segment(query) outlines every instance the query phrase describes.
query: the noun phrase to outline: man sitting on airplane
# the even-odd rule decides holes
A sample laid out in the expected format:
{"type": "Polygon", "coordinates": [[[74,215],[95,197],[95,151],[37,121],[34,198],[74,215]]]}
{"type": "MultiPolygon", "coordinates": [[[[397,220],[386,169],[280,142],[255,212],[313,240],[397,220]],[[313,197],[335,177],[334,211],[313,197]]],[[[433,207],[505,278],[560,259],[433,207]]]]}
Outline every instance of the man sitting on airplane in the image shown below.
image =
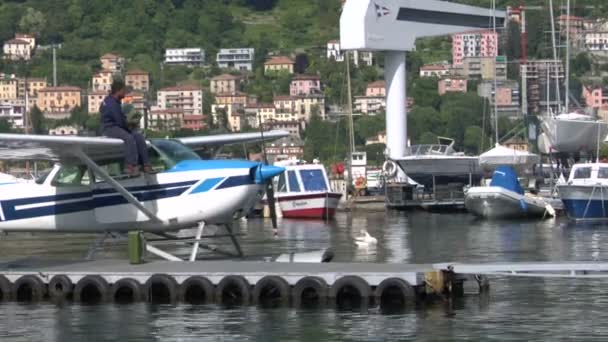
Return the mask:
{"type": "Polygon", "coordinates": [[[122,109],[121,101],[125,96],[127,91],[125,83],[121,80],[114,80],[111,86],[111,94],[104,99],[100,107],[102,132],[104,136],[121,139],[125,144],[126,153],[125,157],[126,165],[126,172],[132,176],[139,176],[139,164],[143,165],[144,172],[151,173],[152,169],[149,160],[146,142],[144,136],[133,128],[132,130],[122,109]]]}

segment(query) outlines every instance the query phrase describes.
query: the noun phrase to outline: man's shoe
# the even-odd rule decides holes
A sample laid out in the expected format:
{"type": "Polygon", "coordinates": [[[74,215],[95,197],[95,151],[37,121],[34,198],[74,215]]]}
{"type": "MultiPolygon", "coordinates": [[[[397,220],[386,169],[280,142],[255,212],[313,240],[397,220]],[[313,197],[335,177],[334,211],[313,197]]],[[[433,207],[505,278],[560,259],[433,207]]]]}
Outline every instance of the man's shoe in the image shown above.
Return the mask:
{"type": "Polygon", "coordinates": [[[152,166],[148,164],[147,165],[146,163],[143,167],[143,172],[147,174],[153,174],[157,172],[152,168],[152,166]]]}
{"type": "Polygon", "coordinates": [[[137,177],[140,175],[139,166],[137,165],[128,165],[126,171],[127,174],[131,177],[137,177]]]}

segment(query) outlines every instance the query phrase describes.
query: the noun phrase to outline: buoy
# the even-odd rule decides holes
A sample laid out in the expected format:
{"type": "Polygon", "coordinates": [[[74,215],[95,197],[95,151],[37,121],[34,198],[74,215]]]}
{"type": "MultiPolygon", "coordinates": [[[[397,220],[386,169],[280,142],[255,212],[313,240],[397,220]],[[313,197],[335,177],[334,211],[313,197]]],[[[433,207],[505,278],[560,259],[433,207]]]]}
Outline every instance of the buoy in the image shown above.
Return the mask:
{"type": "Polygon", "coordinates": [[[14,297],[17,301],[22,302],[37,302],[43,300],[47,292],[46,290],[46,286],[40,278],[36,276],[32,275],[25,275],[20,278],[14,283],[13,288],[14,297]]]}
{"type": "Polygon", "coordinates": [[[250,286],[246,279],[241,276],[231,275],[223,278],[217,286],[215,295],[217,303],[230,306],[239,305],[249,305],[250,301],[250,286]]]}
{"type": "Polygon", "coordinates": [[[290,291],[290,286],[283,278],[276,276],[266,276],[258,281],[255,285],[253,292],[253,303],[268,307],[276,307],[286,305],[289,303],[290,291]]]}
{"type": "Polygon", "coordinates": [[[108,301],[110,287],[105,279],[97,275],[87,275],[78,281],[74,290],[74,301],[89,304],[96,304],[106,302],[108,301]]]}
{"type": "Polygon", "coordinates": [[[415,299],[415,292],[412,286],[405,280],[398,278],[389,278],[382,281],[376,288],[374,294],[375,303],[379,306],[382,313],[398,313],[402,311],[413,304],[415,299]]]}
{"type": "Polygon", "coordinates": [[[296,283],[292,290],[292,302],[295,307],[318,308],[325,306],[329,293],[328,285],[323,278],[317,277],[304,277],[296,283]]]}
{"type": "Polygon", "coordinates": [[[212,303],[214,299],[215,292],[213,284],[207,278],[200,276],[194,276],[185,280],[181,285],[179,291],[179,299],[181,302],[193,305],[200,305],[212,303]]]}
{"type": "Polygon", "coordinates": [[[68,276],[64,275],[56,275],[51,278],[48,284],[48,292],[50,297],[52,301],[58,302],[62,302],[68,300],[73,295],[74,287],[73,283],[68,276]]]}
{"type": "Polygon", "coordinates": [[[337,308],[341,310],[345,310],[366,309],[369,304],[369,299],[371,295],[371,288],[365,280],[357,276],[344,276],[336,281],[331,287],[330,292],[330,297],[337,308]]]}
{"type": "Polygon", "coordinates": [[[176,280],[171,276],[164,274],[153,274],[148,280],[145,285],[149,302],[156,304],[174,304],[177,300],[178,288],[178,284],[176,280]]]}
{"type": "Polygon", "coordinates": [[[9,301],[13,299],[13,290],[11,282],[4,276],[0,274],[0,301],[9,301]]]}
{"type": "Polygon", "coordinates": [[[382,166],[382,170],[386,179],[391,179],[395,177],[397,173],[397,166],[394,161],[388,160],[384,162],[382,166]]]}
{"type": "Polygon", "coordinates": [[[141,284],[137,280],[130,278],[123,278],[113,283],[110,289],[110,297],[113,302],[121,304],[127,304],[139,302],[148,298],[144,295],[144,291],[141,284]]]}

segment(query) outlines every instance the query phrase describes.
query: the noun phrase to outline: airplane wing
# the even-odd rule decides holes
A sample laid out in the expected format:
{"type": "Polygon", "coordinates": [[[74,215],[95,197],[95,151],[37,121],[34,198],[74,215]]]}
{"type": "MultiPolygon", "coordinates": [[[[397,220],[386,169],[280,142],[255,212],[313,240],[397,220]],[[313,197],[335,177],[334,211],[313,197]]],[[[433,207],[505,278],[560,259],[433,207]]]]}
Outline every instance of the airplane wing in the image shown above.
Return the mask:
{"type": "Polygon", "coordinates": [[[254,143],[263,141],[272,141],[289,136],[289,132],[277,130],[263,132],[263,140],[261,132],[243,133],[222,134],[216,135],[202,136],[177,138],[175,139],[194,150],[198,150],[205,147],[247,143],[254,143]]]}
{"type": "MultiPolygon", "coordinates": [[[[92,160],[100,160],[121,157],[124,153],[124,148],[122,140],[104,137],[83,137],[15,134],[0,134],[0,160],[31,160],[64,161],[79,160],[75,151],[82,151],[92,160]]],[[[194,150],[205,147],[241,143],[252,143],[262,141],[261,133],[238,133],[182,138],[176,139],[194,150]]],[[[270,131],[264,133],[264,140],[269,141],[290,135],[286,131],[270,131]]]]}

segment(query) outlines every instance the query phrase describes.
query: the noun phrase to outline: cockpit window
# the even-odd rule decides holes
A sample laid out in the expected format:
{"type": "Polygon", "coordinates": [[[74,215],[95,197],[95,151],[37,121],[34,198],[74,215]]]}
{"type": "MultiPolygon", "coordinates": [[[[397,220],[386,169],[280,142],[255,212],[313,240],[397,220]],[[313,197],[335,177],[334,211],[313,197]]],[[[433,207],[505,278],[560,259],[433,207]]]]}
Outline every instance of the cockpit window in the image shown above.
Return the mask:
{"type": "Polygon", "coordinates": [[[190,149],[179,142],[174,140],[164,139],[152,139],[151,142],[163,155],[164,159],[167,164],[174,165],[182,161],[187,160],[200,160],[200,157],[190,149]]]}
{"type": "Polygon", "coordinates": [[[44,183],[49,175],[51,173],[52,169],[50,169],[46,171],[42,172],[38,178],[36,178],[35,182],[40,185],[44,183]]]}
{"type": "Polygon", "coordinates": [[[53,186],[73,186],[90,185],[90,179],[87,174],[87,169],[83,166],[62,166],[52,182],[53,186]]]}
{"type": "Polygon", "coordinates": [[[586,179],[591,178],[591,167],[582,167],[575,170],[573,178],[576,179],[586,179]]]}
{"type": "Polygon", "coordinates": [[[608,179],[608,168],[599,168],[598,172],[598,176],[596,176],[600,179],[608,179]]]}

